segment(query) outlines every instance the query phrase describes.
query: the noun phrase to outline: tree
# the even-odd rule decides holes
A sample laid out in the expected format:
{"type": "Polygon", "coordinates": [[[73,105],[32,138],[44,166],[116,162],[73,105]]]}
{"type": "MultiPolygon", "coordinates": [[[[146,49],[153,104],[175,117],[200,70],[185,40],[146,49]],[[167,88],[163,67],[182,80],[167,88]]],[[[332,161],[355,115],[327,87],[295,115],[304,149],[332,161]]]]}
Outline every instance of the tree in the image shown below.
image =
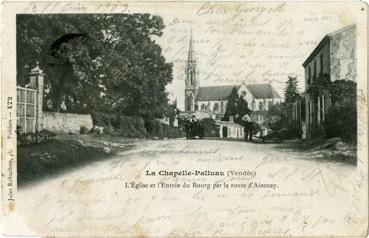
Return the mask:
{"type": "Polygon", "coordinates": [[[285,123],[287,117],[285,107],[284,109],[284,104],[280,103],[276,103],[269,106],[269,109],[266,115],[265,120],[266,126],[272,130],[272,131],[276,131],[281,130],[284,126],[284,121],[285,123]]]}
{"type": "Polygon", "coordinates": [[[242,117],[246,114],[250,113],[251,111],[248,106],[248,104],[246,100],[244,100],[242,96],[238,96],[237,88],[233,88],[230,95],[227,97],[228,103],[227,101],[226,111],[222,120],[228,121],[230,116],[233,116],[235,122],[241,124],[242,124],[242,117]]]}
{"type": "Polygon", "coordinates": [[[294,77],[288,76],[288,79],[286,83],[286,87],[284,93],[285,97],[285,101],[281,106],[281,116],[280,114],[281,119],[285,125],[285,128],[289,130],[293,130],[294,128],[292,119],[293,109],[293,104],[295,101],[297,96],[299,95],[297,87],[298,86],[297,77],[294,77]]]}
{"type": "Polygon", "coordinates": [[[288,104],[294,101],[295,97],[295,96],[299,94],[298,92],[297,85],[298,87],[297,77],[292,77],[288,76],[288,79],[286,83],[286,87],[284,93],[285,98],[285,102],[288,104]]]}
{"type": "Polygon", "coordinates": [[[168,109],[168,99],[165,87],[172,79],[172,64],[167,63],[162,55],[161,47],[155,43],[155,38],[160,37],[164,28],[162,17],[146,14],[76,14],[64,15],[54,14],[52,15],[17,15],[17,82],[22,85],[27,84],[29,70],[38,62],[45,73],[46,85],[49,89],[45,99],[45,108],[48,104],[51,110],[58,111],[64,109],[68,112],[88,112],[96,110],[119,114],[134,115],[150,118],[161,117],[168,109]]]}
{"type": "Polygon", "coordinates": [[[266,119],[265,123],[269,128],[277,133],[282,133],[284,138],[290,138],[298,136],[298,132],[295,127],[292,118],[293,108],[293,104],[299,95],[297,88],[298,86],[296,77],[289,77],[286,83],[286,87],[284,92],[285,100],[283,103],[278,103],[270,106],[268,113],[267,111],[266,119]]]}

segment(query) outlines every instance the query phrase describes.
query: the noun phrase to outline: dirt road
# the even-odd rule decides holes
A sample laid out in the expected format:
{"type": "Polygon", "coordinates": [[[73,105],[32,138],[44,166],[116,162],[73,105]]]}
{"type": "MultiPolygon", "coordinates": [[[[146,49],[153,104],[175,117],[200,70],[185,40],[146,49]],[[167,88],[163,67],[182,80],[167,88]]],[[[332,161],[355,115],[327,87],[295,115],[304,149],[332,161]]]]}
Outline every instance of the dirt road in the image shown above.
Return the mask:
{"type": "Polygon", "coordinates": [[[22,189],[17,196],[18,202],[17,210],[29,230],[43,236],[108,236],[134,236],[138,235],[173,236],[252,236],[270,235],[277,236],[294,234],[307,236],[320,235],[350,235],[363,233],[365,218],[359,208],[367,199],[356,196],[365,182],[365,175],[357,171],[357,167],[341,163],[311,160],[311,154],[281,148],[277,145],[208,140],[179,140],[136,141],[136,148],[122,153],[110,160],[97,162],[79,169],[22,189]]]}

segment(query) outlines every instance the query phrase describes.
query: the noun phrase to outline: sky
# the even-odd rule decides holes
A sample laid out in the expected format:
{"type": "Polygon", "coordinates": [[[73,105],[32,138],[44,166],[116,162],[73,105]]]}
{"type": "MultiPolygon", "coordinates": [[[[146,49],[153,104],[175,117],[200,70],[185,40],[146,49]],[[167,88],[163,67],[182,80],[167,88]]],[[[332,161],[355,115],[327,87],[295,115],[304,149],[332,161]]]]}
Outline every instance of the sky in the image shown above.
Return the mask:
{"type": "Polygon", "coordinates": [[[155,40],[162,47],[164,56],[167,62],[173,62],[173,81],[167,88],[171,100],[177,99],[179,109],[184,109],[184,72],[191,32],[193,37],[195,54],[198,64],[198,79],[201,86],[224,85],[240,85],[243,81],[247,84],[254,83],[271,83],[282,97],[288,76],[297,76],[299,91],[304,91],[304,71],[302,64],[326,34],[355,23],[353,11],[360,10],[357,5],[347,8],[348,4],[332,3],[310,3],[254,2],[242,3],[186,2],[181,4],[166,3],[159,8],[155,5],[150,11],[162,17],[166,26],[161,37],[155,40]]]}

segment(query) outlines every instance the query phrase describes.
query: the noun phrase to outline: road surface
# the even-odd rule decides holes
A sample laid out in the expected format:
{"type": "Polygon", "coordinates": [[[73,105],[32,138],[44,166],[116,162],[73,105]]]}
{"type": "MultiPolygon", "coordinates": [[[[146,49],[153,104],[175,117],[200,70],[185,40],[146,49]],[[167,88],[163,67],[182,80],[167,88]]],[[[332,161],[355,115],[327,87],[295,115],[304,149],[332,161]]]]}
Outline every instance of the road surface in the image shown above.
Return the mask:
{"type": "Polygon", "coordinates": [[[280,145],[208,140],[176,140],[139,141],[134,149],[122,153],[111,159],[95,163],[21,189],[18,194],[17,211],[24,225],[23,229],[34,232],[40,236],[108,236],[184,236],[252,236],[272,235],[276,236],[289,235],[350,235],[362,233],[365,228],[361,208],[365,202],[363,198],[356,196],[364,183],[362,175],[357,171],[357,167],[341,163],[313,160],[310,153],[298,152],[288,149],[281,149],[280,145]]]}

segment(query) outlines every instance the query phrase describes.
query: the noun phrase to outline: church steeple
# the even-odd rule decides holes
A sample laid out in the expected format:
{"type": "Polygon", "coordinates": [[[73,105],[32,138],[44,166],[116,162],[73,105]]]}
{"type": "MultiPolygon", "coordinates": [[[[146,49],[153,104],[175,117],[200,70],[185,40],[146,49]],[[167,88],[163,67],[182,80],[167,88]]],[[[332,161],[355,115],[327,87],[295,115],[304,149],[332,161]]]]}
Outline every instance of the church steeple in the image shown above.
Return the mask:
{"type": "Polygon", "coordinates": [[[194,53],[193,45],[192,28],[189,41],[188,56],[186,64],[185,73],[185,110],[188,111],[193,111],[197,108],[195,106],[196,102],[196,98],[198,89],[197,70],[197,64],[194,53]]]}
{"type": "Polygon", "coordinates": [[[193,44],[192,35],[192,28],[191,31],[189,45],[188,56],[187,63],[188,65],[188,62],[193,62],[194,60],[193,44]]]}

